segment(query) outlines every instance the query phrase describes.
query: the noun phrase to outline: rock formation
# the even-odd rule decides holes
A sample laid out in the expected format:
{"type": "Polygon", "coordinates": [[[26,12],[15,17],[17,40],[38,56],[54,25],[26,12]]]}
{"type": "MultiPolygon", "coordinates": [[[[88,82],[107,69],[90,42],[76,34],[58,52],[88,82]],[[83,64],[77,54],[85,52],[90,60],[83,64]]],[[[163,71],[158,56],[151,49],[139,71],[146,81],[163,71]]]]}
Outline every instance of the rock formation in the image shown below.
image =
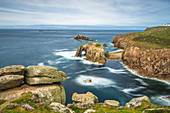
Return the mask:
{"type": "Polygon", "coordinates": [[[110,52],[109,54],[108,50],[105,54],[106,58],[110,60],[117,60],[122,58],[122,53],[124,52],[110,52]]]}
{"type": "Polygon", "coordinates": [[[85,94],[80,94],[74,93],[72,96],[73,106],[77,106],[76,107],[81,109],[88,108],[94,106],[97,102],[98,104],[98,97],[91,93],[92,92],[88,92],[85,94]]]}
{"type": "Polygon", "coordinates": [[[56,82],[62,82],[66,80],[67,80],[67,76],[64,72],[60,71],[57,71],[59,70],[53,67],[41,66],[30,66],[26,68],[26,83],[30,85],[41,84],[50,84],[56,82]]]}
{"type": "Polygon", "coordinates": [[[104,103],[106,106],[116,107],[120,106],[120,103],[118,101],[112,100],[105,100],[104,103]]]}
{"type": "Polygon", "coordinates": [[[80,34],[78,34],[74,39],[78,40],[91,41],[97,41],[95,40],[90,40],[87,36],[83,36],[80,34]]]}
{"type": "Polygon", "coordinates": [[[103,44],[103,47],[107,47],[107,45],[105,44],[103,44]]]}
{"type": "Polygon", "coordinates": [[[0,69],[0,90],[4,90],[0,92],[0,100],[9,100],[20,97],[23,93],[26,93],[31,92],[38,95],[41,99],[42,102],[50,103],[53,102],[57,102],[63,104],[65,104],[65,97],[66,97],[64,88],[60,82],[64,81],[67,79],[67,75],[63,72],[53,67],[43,66],[30,66],[26,68],[24,66],[20,65],[15,65],[11,66],[8,66],[0,69]],[[46,84],[47,85],[42,85],[42,84],[46,84]],[[30,86],[30,85],[34,85],[35,86],[30,86]],[[24,80],[24,84],[22,83],[24,80]]]}
{"type": "Polygon", "coordinates": [[[104,49],[102,45],[97,42],[95,43],[90,43],[83,45],[79,46],[78,50],[77,51],[75,56],[77,57],[81,57],[82,51],[85,51],[86,58],[85,59],[92,62],[97,62],[103,64],[107,63],[106,62],[106,60],[104,54],[104,49]]]}
{"type": "Polygon", "coordinates": [[[144,102],[149,102],[150,104],[150,101],[148,97],[146,96],[142,96],[144,97],[134,98],[127,103],[126,103],[125,107],[132,108],[139,106],[144,102]]]}
{"type": "Polygon", "coordinates": [[[14,65],[12,66],[7,66],[3,68],[0,69],[0,90],[2,90],[15,87],[21,85],[23,80],[24,80],[24,71],[25,67],[21,65],[14,65]]]}

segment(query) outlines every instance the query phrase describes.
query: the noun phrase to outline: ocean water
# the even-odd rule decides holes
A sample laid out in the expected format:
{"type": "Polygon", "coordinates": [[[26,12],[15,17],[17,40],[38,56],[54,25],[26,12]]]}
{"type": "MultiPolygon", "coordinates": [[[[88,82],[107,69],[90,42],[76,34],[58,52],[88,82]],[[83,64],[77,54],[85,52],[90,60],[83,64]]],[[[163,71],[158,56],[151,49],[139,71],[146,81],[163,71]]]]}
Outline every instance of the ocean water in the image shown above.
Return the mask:
{"type": "Polygon", "coordinates": [[[10,65],[22,65],[27,66],[31,65],[50,66],[55,67],[64,72],[68,74],[68,80],[61,83],[64,85],[66,93],[66,104],[72,103],[71,99],[73,92],[81,93],[85,93],[89,91],[95,94],[99,98],[99,102],[104,102],[104,100],[111,99],[119,101],[121,105],[123,105],[133,98],[142,96],[147,95],[151,100],[151,102],[160,105],[170,105],[170,101],[160,98],[162,97],[170,95],[170,84],[160,81],[153,79],[144,78],[137,75],[134,71],[130,70],[125,66],[121,62],[121,60],[111,61],[107,61],[105,65],[101,65],[97,63],[92,63],[83,59],[84,55],[80,58],[74,56],[78,47],[81,45],[91,42],[86,42],[73,39],[77,34],[81,34],[87,36],[91,39],[97,39],[97,42],[109,45],[105,49],[105,51],[113,52],[116,51],[122,51],[122,50],[114,48],[110,42],[112,42],[114,36],[119,34],[131,32],[140,32],[144,30],[47,30],[43,32],[38,32],[40,31],[32,29],[30,30],[13,30],[6,30],[0,29],[0,68],[10,65]],[[92,83],[84,83],[83,80],[89,79],[89,77],[92,81],[92,83]]]}

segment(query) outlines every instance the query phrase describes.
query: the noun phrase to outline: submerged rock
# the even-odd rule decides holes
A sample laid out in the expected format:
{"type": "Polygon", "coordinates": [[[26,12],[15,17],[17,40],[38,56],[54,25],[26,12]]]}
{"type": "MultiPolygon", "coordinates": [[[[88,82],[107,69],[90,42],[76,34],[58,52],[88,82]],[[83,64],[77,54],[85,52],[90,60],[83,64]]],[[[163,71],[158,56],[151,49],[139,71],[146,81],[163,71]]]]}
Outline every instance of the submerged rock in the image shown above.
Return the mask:
{"type": "Polygon", "coordinates": [[[77,107],[78,108],[82,109],[87,108],[89,108],[93,106],[97,103],[98,103],[98,97],[91,93],[92,92],[87,92],[86,94],[82,94],[74,93],[72,97],[73,105],[77,107]]]}
{"type": "Polygon", "coordinates": [[[4,76],[0,76],[0,90],[2,90],[15,87],[21,85],[23,80],[24,80],[24,76],[22,75],[6,75],[4,76]]]}
{"type": "Polygon", "coordinates": [[[108,50],[105,54],[106,58],[110,60],[117,60],[122,58],[122,53],[124,52],[113,52],[109,53],[108,50]]]}
{"type": "Polygon", "coordinates": [[[104,103],[106,106],[117,107],[121,106],[119,105],[121,104],[117,101],[113,100],[105,100],[104,103]]]}
{"type": "Polygon", "coordinates": [[[82,81],[85,83],[92,83],[92,81],[89,77],[88,79],[82,81]]]}
{"type": "Polygon", "coordinates": [[[9,75],[24,75],[25,67],[22,65],[10,65],[12,66],[7,66],[0,69],[0,76],[9,75]]]}
{"type": "Polygon", "coordinates": [[[77,57],[81,57],[82,51],[85,51],[86,58],[85,59],[93,62],[97,62],[103,64],[107,63],[106,62],[106,60],[104,54],[104,49],[102,45],[97,42],[95,43],[90,43],[83,45],[79,46],[78,50],[77,51],[75,56],[77,57]]]}
{"type": "Polygon", "coordinates": [[[144,102],[148,102],[151,103],[148,97],[146,96],[142,96],[144,97],[134,98],[127,103],[126,103],[125,107],[132,108],[139,106],[144,102]]]}
{"type": "Polygon", "coordinates": [[[30,66],[26,68],[26,79],[25,79],[27,84],[31,85],[40,84],[50,84],[56,82],[61,82],[67,80],[67,76],[64,72],[60,71],[57,71],[59,70],[53,67],[43,66],[30,66]]]}
{"type": "Polygon", "coordinates": [[[65,104],[66,98],[64,87],[59,83],[55,84],[49,85],[44,85],[30,86],[25,84],[19,87],[7,90],[0,92],[0,100],[9,100],[19,97],[24,93],[32,92],[34,94],[38,94],[38,95],[40,98],[42,102],[50,103],[53,102],[57,102],[63,104],[65,104]]]}
{"type": "Polygon", "coordinates": [[[80,34],[78,34],[74,39],[78,40],[91,41],[97,41],[95,40],[90,40],[87,36],[83,36],[80,34]]]}
{"type": "Polygon", "coordinates": [[[53,101],[50,105],[52,108],[54,112],[67,113],[76,113],[74,111],[60,103],[54,102],[53,101]]]}

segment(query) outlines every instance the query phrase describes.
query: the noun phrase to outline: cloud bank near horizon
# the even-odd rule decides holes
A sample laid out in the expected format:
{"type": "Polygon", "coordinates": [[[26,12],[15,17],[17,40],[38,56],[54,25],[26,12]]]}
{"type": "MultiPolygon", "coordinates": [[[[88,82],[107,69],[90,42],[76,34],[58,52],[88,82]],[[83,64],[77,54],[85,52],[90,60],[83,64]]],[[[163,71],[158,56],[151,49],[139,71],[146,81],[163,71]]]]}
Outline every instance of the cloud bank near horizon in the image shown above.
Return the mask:
{"type": "Polygon", "coordinates": [[[170,23],[170,11],[169,13],[170,5],[170,0],[149,0],[151,1],[145,0],[109,0],[105,1],[101,0],[12,0],[14,1],[8,0],[0,0],[0,26],[7,25],[34,25],[38,24],[73,25],[105,25],[134,26],[138,25],[145,26],[160,25],[163,23],[170,23]]]}

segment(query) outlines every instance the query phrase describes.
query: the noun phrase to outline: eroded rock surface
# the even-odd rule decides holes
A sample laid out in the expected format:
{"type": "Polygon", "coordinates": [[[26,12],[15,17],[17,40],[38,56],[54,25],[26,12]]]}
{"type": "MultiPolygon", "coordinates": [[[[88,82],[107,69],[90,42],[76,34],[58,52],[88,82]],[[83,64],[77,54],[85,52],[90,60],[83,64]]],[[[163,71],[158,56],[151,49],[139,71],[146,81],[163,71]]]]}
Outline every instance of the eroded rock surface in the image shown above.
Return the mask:
{"type": "Polygon", "coordinates": [[[127,103],[126,103],[125,107],[132,108],[139,106],[144,102],[146,101],[147,102],[151,103],[149,98],[146,96],[142,96],[144,97],[134,98],[127,103]]]}
{"type": "Polygon", "coordinates": [[[99,62],[97,63],[105,64],[106,62],[106,60],[104,54],[104,49],[102,45],[97,42],[95,43],[90,43],[83,45],[79,46],[78,50],[77,51],[75,56],[77,57],[81,57],[82,51],[85,51],[86,60],[88,60],[92,62],[99,62]]]}
{"type": "Polygon", "coordinates": [[[95,105],[98,101],[98,97],[91,93],[92,92],[87,92],[86,94],[82,94],[74,93],[72,97],[73,105],[77,107],[78,108],[82,109],[87,108],[89,108],[95,105]]]}
{"type": "Polygon", "coordinates": [[[105,100],[104,103],[106,106],[117,107],[121,106],[119,105],[121,104],[117,101],[113,100],[105,100]]]}
{"type": "Polygon", "coordinates": [[[30,66],[26,68],[26,79],[25,79],[27,84],[31,85],[40,84],[51,84],[55,82],[61,82],[67,80],[67,76],[64,72],[60,71],[57,71],[59,70],[53,67],[43,66],[30,66]]]}
{"type": "Polygon", "coordinates": [[[9,100],[19,97],[24,93],[32,92],[32,93],[36,94],[40,97],[42,102],[50,103],[53,102],[57,102],[63,104],[65,104],[66,98],[64,87],[59,83],[55,84],[49,85],[45,85],[31,86],[25,84],[19,87],[7,90],[0,92],[0,100],[9,100]]]}
{"type": "Polygon", "coordinates": [[[122,53],[124,52],[110,52],[109,54],[108,50],[105,54],[106,58],[110,60],[117,60],[122,58],[122,53]]]}

